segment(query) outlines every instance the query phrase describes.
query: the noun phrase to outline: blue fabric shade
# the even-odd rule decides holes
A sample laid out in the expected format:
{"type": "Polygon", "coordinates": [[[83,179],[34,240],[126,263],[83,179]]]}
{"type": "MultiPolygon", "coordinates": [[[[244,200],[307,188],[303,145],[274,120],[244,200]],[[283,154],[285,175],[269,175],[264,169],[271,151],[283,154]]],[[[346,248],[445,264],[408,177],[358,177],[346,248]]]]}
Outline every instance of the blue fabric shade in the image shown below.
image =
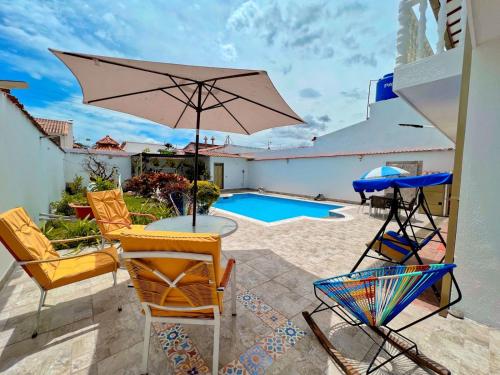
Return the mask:
{"type": "Polygon", "coordinates": [[[376,179],[362,179],[353,181],[353,187],[356,192],[371,192],[384,190],[388,188],[392,188],[396,187],[401,188],[415,188],[445,184],[452,184],[452,173],[437,173],[435,174],[431,174],[419,176],[382,178],[376,179]]]}

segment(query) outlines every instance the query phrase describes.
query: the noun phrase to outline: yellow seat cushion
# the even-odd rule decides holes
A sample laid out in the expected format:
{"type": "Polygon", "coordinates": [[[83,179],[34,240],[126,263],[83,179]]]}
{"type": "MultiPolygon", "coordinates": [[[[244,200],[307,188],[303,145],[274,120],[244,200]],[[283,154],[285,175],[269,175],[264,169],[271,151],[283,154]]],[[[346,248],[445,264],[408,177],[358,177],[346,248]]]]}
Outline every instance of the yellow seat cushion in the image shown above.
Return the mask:
{"type": "Polygon", "coordinates": [[[101,251],[93,253],[76,258],[64,260],[62,259],[58,262],[50,284],[50,288],[54,288],[80,281],[93,277],[114,271],[116,271],[118,264],[118,255],[116,249],[111,246],[101,251]]]}
{"type": "Polygon", "coordinates": [[[132,223],[129,211],[123,199],[122,193],[120,189],[116,189],[112,190],[95,192],[87,192],[87,198],[102,235],[107,237],[108,233],[127,227],[132,223]]]}
{"type": "MultiPolygon", "coordinates": [[[[145,251],[162,251],[207,254],[213,256],[213,272],[212,277],[210,270],[202,274],[189,274],[182,279],[179,285],[193,285],[198,283],[200,289],[206,288],[206,298],[211,302],[203,304],[217,304],[221,312],[223,308],[223,292],[214,292],[214,289],[220,285],[223,273],[221,265],[221,240],[219,235],[211,234],[200,234],[158,231],[144,231],[136,234],[123,232],[119,239],[124,252],[145,251]],[[216,285],[210,284],[210,280],[216,285]]],[[[175,280],[179,275],[198,262],[196,261],[181,259],[144,258],[140,261],[159,271],[171,280],[175,280]]],[[[190,305],[186,303],[186,296],[197,298],[199,293],[203,294],[202,290],[197,290],[186,292],[178,288],[171,288],[162,304],[170,306],[189,307],[190,305]]],[[[152,316],[201,317],[208,317],[212,315],[212,309],[189,312],[165,311],[157,309],[152,309],[152,316]]],[[[151,274],[142,272],[141,277],[145,279],[168,285],[151,274]]],[[[144,301],[144,295],[140,290],[140,283],[135,282],[132,276],[140,301],[144,301]]],[[[160,295],[166,291],[161,291],[156,293],[160,295]]]]}
{"type": "Polygon", "coordinates": [[[120,228],[109,232],[104,235],[105,238],[109,240],[115,241],[119,240],[121,236],[128,234],[140,234],[144,233],[145,229],[145,225],[137,225],[133,224],[129,227],[120,228]]]}
{"type": "MultiPolygon", "coordinates": [[[[55,250],[50,242],[31,219],[24,208],[19,207],[6,211],[0,215],[0,240],[11,254],[17,261],[27,261],[53,259],[57,260],[60,256],[55,250]]],[[[23,267],[30,276],[35,278],[42,287],[49,285],[55,271],[56,263],[45,263],[41,264],[27,265],[23,267]]]]}

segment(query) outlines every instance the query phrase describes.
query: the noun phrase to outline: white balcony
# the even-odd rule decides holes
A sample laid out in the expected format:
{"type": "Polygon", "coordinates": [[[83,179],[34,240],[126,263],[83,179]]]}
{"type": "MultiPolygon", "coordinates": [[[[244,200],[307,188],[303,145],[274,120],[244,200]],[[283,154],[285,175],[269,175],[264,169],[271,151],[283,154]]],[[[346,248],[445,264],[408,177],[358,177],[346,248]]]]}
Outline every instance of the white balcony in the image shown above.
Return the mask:
{"type": "Polygon", "coordinates": [[[455,137],[459,98],[463,55],[462,38],[466,17],[462,17],[467,8],[461,0],[436,0],[432,1],[424,0],[401,0],[399,10],[399,19],[400,25],[398,36],[397,49],[398,53],[394,75],[393,89],[398,95],[443,132],[447,136],[454,141],[455,137]],[[429,40],[435,40],[435,45],[433,49],[429,40]],[[435,17],[428,17],[428,13],[432,13],[435,17]],[[433,29],[435,35],[429,35],[433,29]]]}

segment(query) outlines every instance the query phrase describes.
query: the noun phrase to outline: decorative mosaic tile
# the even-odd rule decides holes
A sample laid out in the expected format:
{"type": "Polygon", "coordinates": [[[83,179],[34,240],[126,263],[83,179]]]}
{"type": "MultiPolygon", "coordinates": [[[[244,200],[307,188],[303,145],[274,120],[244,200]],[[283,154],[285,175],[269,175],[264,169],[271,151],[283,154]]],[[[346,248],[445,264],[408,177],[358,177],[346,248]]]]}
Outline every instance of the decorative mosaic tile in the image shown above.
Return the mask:
{"type": "Polygon", "coordinates": [[[209,373],[208,367],[191,339],[180,324],[161,324],[157,325],[153,325],[156,331],[162,348],[171,362],[174,369],[175,375],[200,375],[209,373]]]}
{"type": "Polygon", "coordinates": [[[275,360],[286,352],[287,349],[285,337],[276,334],[267,336],[258,341],[258,344],[263,347],[264,350],[275,360]]]}
{"type": "Polygon", "coordinates": [[[287,324],[286,323],[288,319],[283,315],[279,312],[273,309],[270,309],[272,310],[266,312],[259,315],[258,315],[261,320],[267,325],[273,329],[273,330],[285,324],[287,324]]]}
{"type": "Polygon", "coordinates": [[[278,327],[275,331],[276,334],[284,337],[288,346],[294,346],[300,339],[306,335],[306,333],[296,326],[289,320],[282,326],[278,327]]]}
{"type": "Polygon", "coordinates": [[[237,301],[238,301],[246,308],[254,312],[256,311],[256,305],[257,301],[259,298],[255,295],[252,293],[248,291],[243,291],[237,295],[237,301]]]}
{"type": "Polygon", "coordinates": [[[237,359],[233,361],[224,366],[219,372],[219,375],[248,375],[247,371],[241,362],[237,359]]]}
{"type": "Polygon", "coordinates": [[[273,363],[273,359],[260,345],[256,344],[244,353],[240,355],[239,359],[250,375],[262,375],[266,373],[266,369],[273,363]]]}

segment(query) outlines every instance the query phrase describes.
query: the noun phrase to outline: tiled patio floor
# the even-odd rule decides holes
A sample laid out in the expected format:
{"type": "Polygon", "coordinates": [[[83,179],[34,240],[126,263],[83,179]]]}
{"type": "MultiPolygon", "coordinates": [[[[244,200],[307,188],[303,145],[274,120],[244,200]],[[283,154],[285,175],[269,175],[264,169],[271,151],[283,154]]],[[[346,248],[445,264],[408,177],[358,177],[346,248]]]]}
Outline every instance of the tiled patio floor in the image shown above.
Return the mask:
{"type": "MultiPolygon", "coordinates": [[[[341,373],[316,340],[301,315],[301,311],[314,309],[316,304],[312,291],[312,280],[348,272],[360,255],[365,244],[381,225],[382,221],[357,212],[357,207],[347,211],[354,219],[347,221],[323,221],[303,220],[269,227],[238,219],[239,230],[222,241],[226,257],[236,257],[238,268],[238,317],[232,317],[227,310],[222,318],[220,365],[221,373],[246,375],[252,369],[259,374],[336,374],[341,373]]],[[[0,292],[0,373],[20,374],[139,374],[144,319],[132,288],[127,288],[128,273],[119,270],[119,286],[113,291],[111,274],[48,293],[47,302],[52,308],[43,310],[41,333],[34,339],[30,339],[39,295],[37,286],[18,269],[0,292]],[[123,306],[123,312],[116,311],[118,299],[123,306]]],[[[500,332],[466,319],[433,317],[409,329],[406,334],[418,343],[423,352],[458,374],[487,374],[500,373],[500,332]]],[[[153,332],[149,368],[149,374],[188,373],[179,369],[194,365],[201,371],[211,367],[212,329],[198,326],[156,326],[158,333],[153,332]],[[173,346],[171,337],[181,337],[173,346]]],[[[367,338],[327,312],[316,315],[321,326],[345,356],[359,362],[366,362],[371,348],[367,338]]],[[[411,374],[426,374],[403,357],[378,373],[411,374]]],[[[402,323],[427,312],[429,306],[418,300],[404,312],[395,323],[402,323]]],[[[368,260],[362,267],[367,268],[371,265],[368,260]]]]}

